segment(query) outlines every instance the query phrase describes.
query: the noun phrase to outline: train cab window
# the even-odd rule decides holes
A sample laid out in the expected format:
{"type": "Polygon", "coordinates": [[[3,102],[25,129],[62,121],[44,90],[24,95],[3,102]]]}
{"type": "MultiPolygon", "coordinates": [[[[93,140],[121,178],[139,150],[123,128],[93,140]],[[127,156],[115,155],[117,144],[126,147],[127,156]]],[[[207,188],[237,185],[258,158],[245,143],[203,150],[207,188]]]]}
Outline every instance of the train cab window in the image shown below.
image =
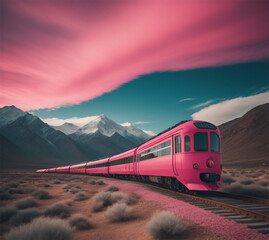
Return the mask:
{"type": "Polygon", "coordinates": [[[194,135],[194,150],[200,152],[204,152],[208,151],[208,133],[206,132],[196,132],[194,135]]]}
{"type": "Polygon", "coordinates": [[[219,137],[216,133],[212,132],[210,132],[210,146],[211,152],[218,152],[220,151],[219,144],[219,137]]]}
{"type": "Polygon", "coordinates": [[[190,144],[190,136],[186,135],[184,138],[184,143],[185,141],[184,148],[185,153],[186,152],[190,151],[190,147],[191,149],[190,144]]]}
{"type": "Polygon", "coordinates": [[[177,153],[181,152],[181,136],[179,135],[180,136],[176,136],[175,139],[175,153],[177,153]]]}

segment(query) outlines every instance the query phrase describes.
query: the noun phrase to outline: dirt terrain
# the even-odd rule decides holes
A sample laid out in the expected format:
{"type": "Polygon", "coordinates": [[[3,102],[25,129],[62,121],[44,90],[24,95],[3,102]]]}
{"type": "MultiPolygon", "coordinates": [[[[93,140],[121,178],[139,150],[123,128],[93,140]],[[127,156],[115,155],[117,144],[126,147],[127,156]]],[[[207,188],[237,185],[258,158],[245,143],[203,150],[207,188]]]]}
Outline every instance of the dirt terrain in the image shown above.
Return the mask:
{"type": "MultiPolygon", "coordinates": [[[[17,214],[24,210],[18,209],[18,202],[22,199],[29,198],[33,199],[38,204],[33,206],[40,216],[46,215],[50,206],[57,203],[64,205],[67,210],[59,215],[58,213],[52,218],[61,218],[68,223],[72,217],[77,214],[81,214],[91,225],[90,229],[80,230],[73,227],[70,239],[79,240],[93,239],[108,240],[124,239],[137,240],[135,239],[147,240],[154,239],[149,233],[147,229],[147,225],[154,215],[164,209],[161,204],[153,201],[148,201],[144,200],[137,195],[134,195],[136,201],[130,204],[134,214],[131,219],[122,221],[114,222],[105,216],[106,211],[112,206],[105,207],[96,211],[92,210],[96,202],[96,195],[104,190],[109,186],[108,184],[100,185],[98,183],[109,181],[109,179],[99,177],[63,174],[38,174],[31,171],[4,171],[0,172],[1,176],[0,195],[0,208],[6,208],[10,207],[17,208],[17,214]],[[46,192],[50,195],[47,199],[41,199],[36,195],[41,191],[46,192]]],[[[211,232],[207,229],[191,222],[187,220],[182,220],[188,225],[187,230],[183,232],[180,237],[172,239],[225,239],[225,238],[211,232]]],[[[14,217],[7,221],[0,222],[0,239],[5,239],[7,235],[10,231],[14,231],[19,224],[14,223],[14,217]]],[[[129,196],[133,197],[132,192],[123,190],[129,196]]],[[[24,225],[26,220],[22,220],[21,226],[24,225]]]]}

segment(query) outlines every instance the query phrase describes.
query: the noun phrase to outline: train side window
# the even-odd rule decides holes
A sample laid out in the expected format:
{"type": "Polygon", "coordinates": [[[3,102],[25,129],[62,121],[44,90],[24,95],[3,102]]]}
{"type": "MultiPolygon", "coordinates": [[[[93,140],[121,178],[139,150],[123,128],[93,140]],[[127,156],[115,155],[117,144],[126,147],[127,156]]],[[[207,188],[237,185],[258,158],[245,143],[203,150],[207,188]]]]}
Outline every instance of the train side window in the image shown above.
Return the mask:
{"type": "Polygon", "coordinates": [[[175,153],[177,153],[181,152],[181,136],[179,135],[180,136],[176,136],[175,139],[175,153]]]}
{"type": "Polygon", "coordinates": [[[184,148],[185,153],[186,152],[190,151],[190,147],[191,149],[190,144],[190,136],[186,135],[184,138],[184,143],[185,141],[184,148]]]}
{"type": "Polygon", "coordinates": [[[216,133],[212,132],[210,132],[210,143],[211,147],[209,148],[211,148],[211,152],[218,152],[220,151],[219,144],[219,137],[216,133]]]}

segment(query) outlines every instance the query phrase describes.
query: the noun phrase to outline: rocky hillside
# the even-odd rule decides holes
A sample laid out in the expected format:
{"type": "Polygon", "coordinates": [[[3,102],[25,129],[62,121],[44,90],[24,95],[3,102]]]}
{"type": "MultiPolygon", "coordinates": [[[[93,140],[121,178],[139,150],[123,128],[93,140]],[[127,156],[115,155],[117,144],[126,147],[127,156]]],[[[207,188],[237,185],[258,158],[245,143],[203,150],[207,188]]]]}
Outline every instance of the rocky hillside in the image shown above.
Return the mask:
{"type": "Polygon", "coordinates": [[[219,126],[221,132],[222,148],[222,152],[223,166],[225,167],[248,168],[252,168],[262,166],[268,166],[269,158],[269,103],[255,107],[251,110],[241,117],[228,122],[223,124],[219,126]]]}

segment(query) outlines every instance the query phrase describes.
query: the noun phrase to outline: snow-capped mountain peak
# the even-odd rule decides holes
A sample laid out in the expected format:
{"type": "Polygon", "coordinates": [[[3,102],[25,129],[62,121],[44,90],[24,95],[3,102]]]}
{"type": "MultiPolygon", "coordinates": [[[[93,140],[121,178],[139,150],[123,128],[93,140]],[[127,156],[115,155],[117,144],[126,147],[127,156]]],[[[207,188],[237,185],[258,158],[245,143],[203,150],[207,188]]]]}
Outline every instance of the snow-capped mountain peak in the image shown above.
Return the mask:
{"type": "Polygon", "coordinates": [[[76,125],[71,123],[66,122],[66,123],[63,124],[59,126],[53,126],[54,129],[61,131],[68,135],[76,132],[79,128],[80,127],[76,125]]]}
{"type": "Polygon", "coordinates": [[[0,109],[0,127],[4,125],[8,124],[16,120],[20,117],[25,116],[27,113],[19,109],[12,105],[13,106],[8,106],[1,108],[0,109]]]}
{"type": "Polygon", "coordinates": [[[146,133],[142,130],[137,127],[133,124],[129,123],[118,124],[103,114],[98,116],[92,116],[84,117],[83,120],[84,124],[79,123],[78,119],[74,118],[69,120],[63,124],[59,126],[52,126],[57,130],[61,131],[68,135],[73,134],[77,136],[86,135],[90,135],[98,132],[103,135],[109,137],[113,136],[116,133],[128,139],[130,139],[134,142],[139,142],[144,141],[152,137],[146,133]],[[85,120],[87,120],[86,125],[85,120]]]}
{"type": "Polygon", "coordinates": [[[123,126],[126,130],[128,133],[128,134],[138,137],[138,138],[147,139],[149,138],[149,135],[142,130],[137,127],[134,124],[127,122],[120,125],[123,126]]]}
{"type": "Polygon", "coordinates": [[[81,135],[82,134],[90,134],[94,133],[98,131],[103,135],[110,137],[117,132],[121,135],[123,136],[125,131],[124,128],[105,116],[106,115],[99,115],[101,116],[97,116],[85,125],[77,130],[75,134],[81,135]]]}

